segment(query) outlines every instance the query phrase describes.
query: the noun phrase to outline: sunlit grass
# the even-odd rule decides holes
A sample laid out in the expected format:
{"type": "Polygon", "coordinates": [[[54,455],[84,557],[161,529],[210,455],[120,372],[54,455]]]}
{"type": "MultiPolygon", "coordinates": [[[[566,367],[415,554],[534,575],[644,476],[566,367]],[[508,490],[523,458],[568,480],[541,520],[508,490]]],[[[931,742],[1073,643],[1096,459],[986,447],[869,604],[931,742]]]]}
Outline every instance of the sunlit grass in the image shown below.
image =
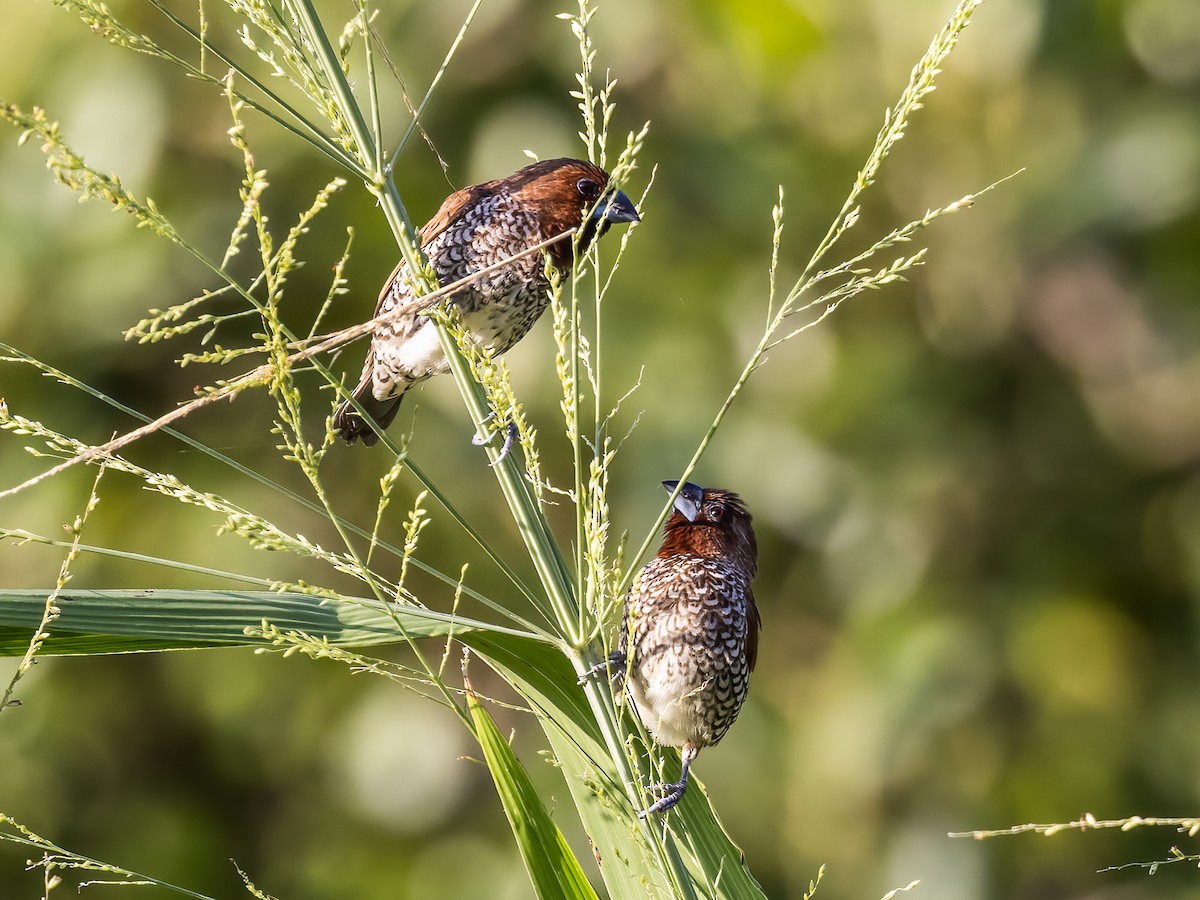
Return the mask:
{"type": "MultiPolygon", "coordinates": [[[[604,306],[635,230],[630,228],[609,248],[576,246],[571,277],[554,282],[551,309],[561,422],[539,431],[528,418],[503,362],[475,345],[454,316],[436,303],[456,286],[439,289],[420,253],[416,232],[392,177],[392,163],[419,125],[415,114],[394,150],[387,142],[377,83],[381,68],[392,71],[372,32],[373,9],[360,3],[334,42],[308,0],[272,4],[231,0],[242,23],[235,35],[215,34],[204,14],[194,26],[154,4],[194,44],[195,58],[183,59],[119,22],[99,3],[64,1],[91,29],[111,43],[175,65],[224,94],[233,120],[227,137],[243,164],[239,211],[220,261],[192,245],[153,205],[88,165],[44,112],[0,105],[0,114],[41,146],[54,177],[85,199],[104,200],[200,261],[219,282],[215,288],[163,310],[154,309],[125,334],[140,343],[201,338],[180,360],[207,373],[250,362],[240,373],[213,375],[197,396],[166,415],[145,424],[103,445],[90,446],[18,412],[0,411],[0,428],[29,439],[57,464],[0,496],[27,490],[77,464],[136,479],[154,493],[218,518],[216,533],[234,534],[256,549],[303,557],[362,585],[363,598],[282,577],[266,581],[300,623],[286,628],[265,616],[232,636],[239,643],[322,659],[403,682],[448,707],[480,742],[534,883],[542,895],[589,896],[591,889],[516,757],[504,750],[481,703],[453,678],[451,639],[456,639],[500,673],[530,705],[554,752],[612,897],[760,897],[762,892],[700,789],[689,793],[677,811],[658,821],[641,821],[634,812],[646,806],[644,783],[675,756],[656,747],[604,679],[577,679],[609,654],[612,627],[626,591],[670,509],[670,501],[629,547],[611,528],[608,488],[635,423],[639,372],[616,398],[602,394],[604,306]],[[345,387],[327,363],[328,353],[373,330],[375,321],[327,335],[317,333],[330,303],[343,292],[352,236],[346,240],[316,317],[297,330],[281,313],[308,234],[336,194],[359,188],[371,193],[418,283],[414,303],[394,315],[423,310],[433,318],[466,410],[476,429],[486,430],[491,412],[517,426],[520,450],[501,459],[497,444],[484,448],[502,495],[537,576],[531,584],[410,456],[406,442],[384,434],[378,450],[392,454],[369,527],[344,519],[328,487],[327,453],[333,442],[328,413],[315,421],[302,397],[325,387],[331,404],[346,398],[345,387]],[[257,511],[130,460],[128,447],[157,431],[176,437],[332,526],[338,545],[329,548],[257,511]],[[276,450],[305,480],[302,494],[175,430],[196,409],[262,388],[273,399],[276,450]],[[243,116],[253,108],[344,167],[345,174],[320,188],[281,236],[262,210],[271,182],[246,139],[243,116]],[[465,572],[440,572],[421,562],[421,533],[437,515],[452,520],[487,557],[496,583],[515,585],[534,611],[526,617],[465,580],[465,572]],[[321,625],[320,611],[332,604],[384,616],[390,642],[409,644],[415,663],[405,668],[357,652],[321,625]],[[398,547],[380,538],[380,528],[399,483],[416,487],[398,547]],[[408,575],[421,567],[454,593],[452,609],[436,611],[411,587],[408,575]],[[557,485],[544,474],[543,456],[562,452],[571,460],[571,480],[557,485]],[[556,536],[546,515],[551,502],[574,509],[573,533],[556,536]],[[466,595],[495,614],[493,621],[466,619],[456,609],[466,595]],[[229,271],[233,258],[257,252],[257,273],[247,281],[229,271]],[[287,84],[305,104],[289,103],[266,84],[287,84]],[[348,73],[355,53],[368,77],[353,84],[348,73]],[[233,313],[211,312],[217,299],[242,301],[233,313]],[[538,847],[562,850],[556,861],[539,854],[538,847]],[[445,639],[435,658],[425,640],[445,639]],[[231,71],[216,78],[214,59],[231,71]]],[[[980,0],[963,0],[916,67],[842,206],[796,282],[784,292],[775,282],[785,247],[783,192],[774,208],[764,332],[679,477],[686,482],[746,385],[772,350],[815,326],[851,298],[901,280],[923,261],[925,249],[910,246],[926,225],[970,206],[979,193],[949,202],[871,242],[867,249],[837,264],[824,261],[859,219],[859,202],[923,101],[980,0]]],[[[637,205],[646,208],[653,177],[638,162],[651,133],[645,124],[616,139],[617,81],[599,68],[590,26],[597,4],[579,0],[577,11],[562,16],[579,48],[580,72],[570,96],[578,103],[585,156],[609,168],[616,187],[645,182],[637,205]]],[[[78,519],[57,587],[49,595],[25,658],[55,651],[45,637],[73,628],[55,602],[83,545],[78,519]]],[[[140,636],[178,646],[212,644],[203,617],[222,615],[213,592],[194,592],[188,625],[140,636]]],[[[114,400],[5,344],[5,363],[28,366],[116,407],[114,400]]],[[[44,849],[46,874],[80,860],[16,825],[13,839],[44,849]]],[[[471,9],[417,110],[426,109],[479,4],[471,9]]],[[[94,632],[119,614],[116,595],[102,595],[94,632]]],[[[258,597],[230,597],[228,611],[255,607],[258,597]]],[[[12,527],[1,538],[48,542],[12,527]]],[[[146,560],[195,573],[185,560],[146,560]]],[[[113,866],[120,878],[140,878],[113,866]]]]}

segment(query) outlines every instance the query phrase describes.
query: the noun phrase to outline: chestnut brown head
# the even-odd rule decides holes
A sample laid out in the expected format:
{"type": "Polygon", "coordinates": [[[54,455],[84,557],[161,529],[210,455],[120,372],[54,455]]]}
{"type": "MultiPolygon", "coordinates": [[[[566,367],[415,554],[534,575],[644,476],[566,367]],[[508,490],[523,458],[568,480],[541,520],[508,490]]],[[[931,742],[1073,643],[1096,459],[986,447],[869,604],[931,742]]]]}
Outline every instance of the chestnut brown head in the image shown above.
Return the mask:
{"type": "MultiPolygon", "coordinates": [[[[705,488],[687,481],[680,489],[671,514],[664,527],[664,542],[657,555],[666,556],[676,553],[689,553],[705,557],[720,557],[739,567],[753,578],[757,570],[757,545],[750,513],[739,496],[728,490],[705,488]]],[[[679,481],[664,481],[662,486],[673,493],[679,481]]]]}
{"type": "MultiPolygon", "coordinates": [[[[605,170],[587,161],[567,158],[538,161],[495,183],[495,188],[509,191],[523,208],[534,212],[540,224],[543,239],[582,227],[581,247],[585,250],[592,240],[601,235],[613,224],[639,222],[640,218],[634,205],[621,190],[609,190],[609,175],[605,170]]],[[[565,239],[548,250],[557,267],[562,271],[570,270],[572,252],[570,241],[565,239]]]]}

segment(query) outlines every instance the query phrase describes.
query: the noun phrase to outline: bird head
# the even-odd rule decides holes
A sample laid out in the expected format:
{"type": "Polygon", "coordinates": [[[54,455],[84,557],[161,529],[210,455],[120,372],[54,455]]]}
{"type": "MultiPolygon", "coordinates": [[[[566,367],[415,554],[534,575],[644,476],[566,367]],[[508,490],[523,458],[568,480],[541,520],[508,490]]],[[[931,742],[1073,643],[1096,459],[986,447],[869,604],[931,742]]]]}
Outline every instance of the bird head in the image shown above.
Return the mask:
{"type": "MultiPolygon", "coordinates": [[[[585,250],[592,240],[603,235],[612,224],[640,222],[640,217],[633,203],[621,190],[609,190],[609,174],[602,168],[584,160],[562,158],[540,161],[524,168],[503,180],[513,197],[525,208],[534,212],[541,226],[541,238],[545,239],[582,227],[581,250],[585,250]]],[[[571,241],[565,239],[547,250],[559,271],[569,271],[572,261],[571,241]]]]}
{"type": "MultiPolygon", "coordinates": [[[[752,578],[757,569],[757,546],[750,513],[738,495],[726,490],[707,488],[688,482],[680,487],[674,503],[674,509],[664,527],[664,541],[658,555],[665,556],[677,553],[688,553],[708,557],[722,557],[743,568],[752,578]]],[[[679,485],[678,481],[663,481],[663,488],[673,493],[679,485]]]]}

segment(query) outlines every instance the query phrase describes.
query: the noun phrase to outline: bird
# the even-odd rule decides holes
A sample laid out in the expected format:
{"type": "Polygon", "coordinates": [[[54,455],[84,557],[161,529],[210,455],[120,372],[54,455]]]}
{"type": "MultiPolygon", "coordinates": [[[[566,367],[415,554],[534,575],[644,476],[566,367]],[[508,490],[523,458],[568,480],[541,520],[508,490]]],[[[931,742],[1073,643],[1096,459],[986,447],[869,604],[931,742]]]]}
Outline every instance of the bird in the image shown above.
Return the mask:
{"type": "MultiPolygon", "coordinates": [[[[457,309],[467,330],[479,344],[497,354],[504,353],[524,337],[549,304],[551,289],[542,253],[531,253],[506,263],[507,258],[563,233],[580,229],[580,253],[613,224],[640,222],[639,212],[623,191],[609,189],[610,176],[603,168],[584,160],[560,158],[534,162],[509,176],[460,189],[447,197],[434,217],[420,230],[420,245],[440,285],[445,287],[497,264],[501,265],[449,294],[445,302],[457,309]]],[[[353,397],[374,422],[374,428],[349,400],[341,404],[333,416],[333,431],[351,445],[357,438],[370,447],[395,417],[404,394],[415,385],[450,369],[431,318],[413,311],[377,324],[353,397]]],[[[386,282],[377,300],[376,319],[413,301],[413,281],[408,264],[401,260],[386,282]]],[[[559,276],[567,276],[572,268],[574,249],[568,236],[544,250],[559,276]]]]}
{"type": "MultiPolygon", "coordinates": [[[[761,620],[751,586],[757,571],[757,546],[751,515],[739,496],[727,490],[701,487],[688,481],[679,489],[672,512],[665,524],[662,546],[635,579],[625,601],[623,622],[613,663],[623,670],[628,691],[639,716],[656,742],[681,749],[681,780],[650,788],[662,796],[638,817],[665,812],[678,804],[687,789],[689,768],[701,749],[718,744],[734,723],[748,694],[750,675],[756,663],[761,620]]],[[[674,493],[680,482],[663,481],[663,487],[674,493]]]]}

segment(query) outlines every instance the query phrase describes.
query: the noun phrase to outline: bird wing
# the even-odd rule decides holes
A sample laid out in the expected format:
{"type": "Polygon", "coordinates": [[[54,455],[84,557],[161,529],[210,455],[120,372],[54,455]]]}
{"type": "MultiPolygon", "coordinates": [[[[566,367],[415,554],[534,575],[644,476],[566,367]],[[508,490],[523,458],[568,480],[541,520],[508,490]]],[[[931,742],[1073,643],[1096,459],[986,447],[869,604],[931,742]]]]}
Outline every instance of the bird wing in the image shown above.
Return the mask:
{"type": "MultiPolygon", "coordinates": [[[[492,182],[460,189],[449,195],[443,202],[437,213],[420,230],[419,236],[422,248],[426,252],[432,242],[454,224],[465,211],[481,199],[492,187],[492,182]]],[[[394,282],[408,271],[406,262],[402,259],[396,266],[385,282],[377,300],[375,316],[383,314],[393,289],[394,282]]]]}
{"type": "Polygon", "coordinates": [[[493,189],[495,183],[490,182],[482,184],[474,185],[456,191],[448,196],[432,219],[420,229],[420,238],[422,246],[426,246],[453,224],[468,207],[472,206],[493,189]]]}
{"type": "Polygon", "coordinates": [[[754,598],[752,589],[747,585],[747,604],[749,613],[748,617],[745,649],[750,671],[754,670],[756,664],[759,638],[759,634],[762,626],[761,616],[754,598]]]}

